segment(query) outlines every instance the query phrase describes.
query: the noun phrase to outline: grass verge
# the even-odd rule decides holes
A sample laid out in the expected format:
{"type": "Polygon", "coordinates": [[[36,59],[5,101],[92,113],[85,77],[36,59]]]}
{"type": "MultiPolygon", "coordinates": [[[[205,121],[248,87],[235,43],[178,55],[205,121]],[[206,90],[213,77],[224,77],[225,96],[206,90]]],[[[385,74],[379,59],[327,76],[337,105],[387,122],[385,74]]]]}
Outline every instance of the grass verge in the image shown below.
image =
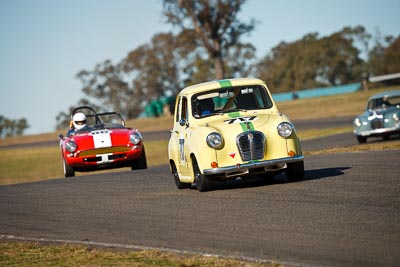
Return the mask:
{"type": "Polygon", "coordinates": [[[75,245],[65,244],[59,245],[28,242],[0,242],[0,266],[44,266],[113,266],[117,267],[122,266],[172,266],[180,267],[211,266],[229,267],[233,266],[244,267],[276,267],[284,265],[273,263],[259,263],[230,258],[223,258],[211,256],[189,255],[162,252],[154,250],[138,251],[123,251],[119,250],[94,248],[82,245],[75,245]]]}

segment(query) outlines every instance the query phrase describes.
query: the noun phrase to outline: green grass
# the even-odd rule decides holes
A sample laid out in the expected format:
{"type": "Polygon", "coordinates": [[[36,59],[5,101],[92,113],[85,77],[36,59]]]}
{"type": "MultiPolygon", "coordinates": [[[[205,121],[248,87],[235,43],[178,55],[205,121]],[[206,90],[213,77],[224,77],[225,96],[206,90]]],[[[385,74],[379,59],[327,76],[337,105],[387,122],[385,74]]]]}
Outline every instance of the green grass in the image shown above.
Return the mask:
{"type": "Polygon", "coordinates": [[[222,258],[210,256],[190,255],[184,255],[162,252],[154,250],[142,251],[124,251],[107,248],[95,248],[82,245],[71,245],[67,244],[57,245],[51,245],[28,242],[6,242],[0,244],[0,266],[30,266],[34,267],[57,266],[113,266],[117,267],[121,266],[130,266],[134,267],[141,266],[174,266],[178,267],[213,266],[230,267],[234,266],[253,267],[276,267],[284,265],[270,263],[259,263],[230,258],[222,258]]]}
{"type": "Polygon", "coordinates": [[[351,133],[354,127],[350,126],[344,126],[346,127],[341,127],[322,129],[315,129],[301,130],[297,131],[297,133],[301,141],[313,139],[333,135],[345,133],[351,133]]]}
{"type": "Polygon", "coordinates": [[[277,104],[280,110],[287,115],[293,120],[336,117],[351,116],[355,116],[364,112],[368,98],[374,94],[399,88],[399,86],[395,87],[390,87],[377,89],[366,91],[360,91],[353,93],[335,95],[315,98],[303,99],[299,99],[294,101],[278,102],[277,104]]]}

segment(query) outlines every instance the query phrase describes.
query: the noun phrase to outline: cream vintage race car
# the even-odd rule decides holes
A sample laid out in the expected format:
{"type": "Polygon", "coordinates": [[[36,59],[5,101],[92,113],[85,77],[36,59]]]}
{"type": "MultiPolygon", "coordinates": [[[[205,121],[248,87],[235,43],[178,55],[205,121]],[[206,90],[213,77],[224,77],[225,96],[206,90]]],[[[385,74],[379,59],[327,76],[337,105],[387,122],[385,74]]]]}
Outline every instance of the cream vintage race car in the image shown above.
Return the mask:
{"type": "Polygon", "coordinates": [[[174,124],[169,142],[168,149],[170,170],[173,175],[178,189],[188,188],[194,183],[200,192],[212,190],[214,182],[231,179],[251,177],[255,175],[263,175],[267,178],[284,171],[290,181],[301,181],[304,176],[304,159],[299,140],[293,125],[287,116],[281,113],[274,102],[266,85],[262,80],[251,78],[239,78],[207,82],[187,87],[178,94],[175,107],[174,124]]]}

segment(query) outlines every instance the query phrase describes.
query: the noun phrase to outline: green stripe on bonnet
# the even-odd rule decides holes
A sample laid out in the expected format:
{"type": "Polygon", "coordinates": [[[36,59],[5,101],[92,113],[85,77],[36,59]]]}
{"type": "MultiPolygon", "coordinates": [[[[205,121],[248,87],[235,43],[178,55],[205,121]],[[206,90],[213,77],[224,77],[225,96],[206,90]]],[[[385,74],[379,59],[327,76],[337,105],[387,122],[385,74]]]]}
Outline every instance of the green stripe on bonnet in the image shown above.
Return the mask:
{"type": "Polygon", "coordinates": [[[228,80],[219,80],[218,83],[220,84],[221,88],[232,87],[232,85],[230,81],[228,80]]]}

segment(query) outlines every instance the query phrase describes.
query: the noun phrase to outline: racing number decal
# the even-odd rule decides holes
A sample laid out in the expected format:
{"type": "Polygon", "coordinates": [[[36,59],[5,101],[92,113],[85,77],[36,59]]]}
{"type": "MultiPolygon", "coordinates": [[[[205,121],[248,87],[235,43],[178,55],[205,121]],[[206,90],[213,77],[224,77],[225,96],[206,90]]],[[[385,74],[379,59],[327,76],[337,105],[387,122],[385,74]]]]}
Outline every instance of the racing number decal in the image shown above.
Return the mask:
{"type": "Polygon", "coordinates": [[[179,139],[179,144],[180,160],[181,164],[184,164],[185,162],[184,146],[185,140],[183,135],[181,135],[179,139]]]}
{"type": "Polygon", "coordinates": [[[245,123],[259,119],[258,118],[257,116],[253,116],[247,117],[249,116],[243,116],[245,117],[240,117],[234,118],[227,120],[223,121],[228,124],[243,123],[245,123]]]}
{"type": "Polygon", "coordinates": [[[258,117],[256,116],[248,116],[250,117],[245,116],[241,116],[239,112],[233,112],[228,114],[232,119],[227,120],[223,121],[228,124],[240,123],[240,127],[241,126],[243,131],[252,130],[254,130],[254,126],[252,122],[253,121],[258,120],[258,117]]]}

